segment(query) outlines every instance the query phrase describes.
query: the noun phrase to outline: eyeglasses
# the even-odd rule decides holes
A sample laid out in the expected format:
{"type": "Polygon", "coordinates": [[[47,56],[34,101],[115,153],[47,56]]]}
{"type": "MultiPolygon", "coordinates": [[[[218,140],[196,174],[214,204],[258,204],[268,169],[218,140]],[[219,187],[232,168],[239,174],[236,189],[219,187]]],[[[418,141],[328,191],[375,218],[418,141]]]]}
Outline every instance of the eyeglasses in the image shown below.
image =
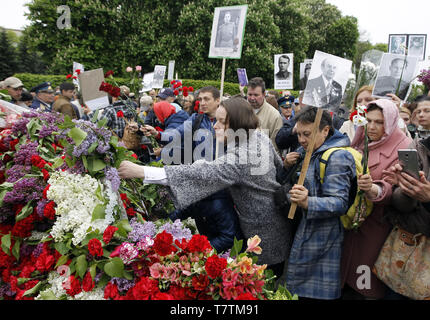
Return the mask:
{"type": "Polygon", "coordinates": [[[21,87],[17,88],[11,88],[15,91],[23,91],[23,88],[21,87]]]}

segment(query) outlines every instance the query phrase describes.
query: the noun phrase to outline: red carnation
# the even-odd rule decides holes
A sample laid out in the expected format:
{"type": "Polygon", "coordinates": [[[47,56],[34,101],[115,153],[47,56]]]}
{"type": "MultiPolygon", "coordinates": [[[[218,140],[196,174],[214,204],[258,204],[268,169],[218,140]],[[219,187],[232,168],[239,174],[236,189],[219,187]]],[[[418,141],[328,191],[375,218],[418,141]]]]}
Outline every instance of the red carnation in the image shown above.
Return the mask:
{"type": "Polygon", "coordinates": [[[121,110],[117,112],[117,117],[119,118],[123,118],[124,116],[123,110],[122,112],[121,110]]]}
{"type": "Polygon", "coordinates": [[[153,297],[153,300],[175,300],[175,298],[170,294],[164,292],[160,292],[161,291],[157,292],[153,297]]]}
{"type": "Polygon", "coordinates": [[[189,91],[184,91],[183,94],[184,97],[187,97],[189,95],[188,92],[189,91]]]}
{"type": "Polygon", "coordinates": [[[110,242],[113,236],[118,229],[117,227],[113,226],[108,226],[105,230],[103,234],[103,240],[106,245],[110,242]]]}
{"type": "Polygon", "coordinates": [[[177,95],[175,96],[179,95],[179,91],[178,90],[174,90],[174,95],[177,95]]]}
{"type": "Polygon", "coordinates": [[[120,88],[118,87],[112,87],[114,88],[110,91],[110,95],[113,97],[118,98],[120,96],[121,92],[120,88]]]}
{"type": "Polygon", "coordinates": [[[192,86],[188,88],[190,92],[193,92],[194,90],[194,88],[192,86]]]}
{"type": "Polygon", "coordinates": [[[108,298],[114,299],[114,300],[119,298],[119,294],[117,285],[110,282],[109,282],[105,288],[104,293],[104,299],[110,299],[108,298]]]}
{"type": "Polygon", "coordinates": [[[188,244],[187,251],[192,252],[203,252],[207,250],[212,250],[212,248],[206,236],[202,235],[196,234],[191,239],[188,244]]]}
{"type": "Polygon", "coordinates": [[[39,155],[32,155],[31,157],[31,161],[32,165],[39,168],[39,169],[43,169],[44,167],[47,163],[46,161],[42,159],[39,155]]]}
{"type": "Polygon", "coordinates": [[[69,73],[66,77],[66,79],[68,79],[72,78],[72,75],[70,74],[69,73]]]}
{"type": "Polygon", "coordinates": [[[188,91],[188,87],[183,87],[183,91],[188,91]]]}
{"type": "Polygon", "coordinates": [[[134,298],[137,300],[150,300],[152,296],[158,292],[159,292],[158,285],[158,281],[153,280],[146,277],[142,277],[136,284],[132,290],[134,298]]]}
{"type": "Polygon", "coordinates": [[[358,113],[358,111],[356,110],[350,114],[350,121],[353,121],[353,117],[357,115],[358,113]]]}
{"type": "Polygon", "coordinates": [[[44,217],[45,217],[50,220],[54,220],[55,219],[55,215],[56,211],[54,207],[55,207],[55,203],[54,201],[50,201],[45,207],[43,213],[44,217]]]}
{"type": "Polygon", "coordinates": [[[43,252],[37,259],[36,263],[36,267],[39,272],[43,273],[50,270],[51,268],[54,264],[55,260],[54,256],[50,255],[46,252],[43,252]]]}
{"type": "Polygon", "coordinates": [[[107,78],[114,75],[114,72],[111,70],[107,71],[105,74],[105,78],[107,78]]]}
{"type": "Polygon", "coordinates": [[[15,139],[11,141],[10,140],[9,146],[10,144],[10,148],[12,151],[16,151],[15,146],[19,143],[19,139],[15,139]]]}
{"type": "Polygon", "coordinates": [[[43,198],[46,199],[47,199],[47,193],[50,187],[50,184],[48,184],[45,188],[43,192],[43,198]]]}
{"type": "Polygon", "coordinates": [[[137,160],[138,158],[138,157],[134,152],[131,156],[137,160]]]}
{"type": "Polygon", "coordinates": [[[29,237],[34,227],[33,222],[34,224],[35,219],[33,214],[31,214],[31,215],[24,219],[19,221],[20,222],[16,222],[11,231],[13,236],[23,238],[29,237]]]}
{"type": "Polygon", "coordinates": [[[214,256],[209,257],[206,262],[205,265],[205,269],[209,276],[213,279],[217,278],[217,277],[221,276],[222,272],[227,266],[227,260],[223,258],[220,258],[216,255],[212,255],[214,256]]]}
{"type": "Polygon", "coordinates": [[[46,169],[42,169],[42,173],[44,178],[44,181],[47,181],[50,177],[49,173],[46,169]]]}
{"type": "Polygon", "coordinates": [[[175,80],[173,80],[169,83],[172,85],[176,84],[175,83],[175,80]]]}
{"type": "Polygon", "coordinates": [[[176,248],[172,245],[173,240],[173,236],[165,231],[162,231],[164,232],[158,234],[155,239],[154,241],[154,245],[153,246],[157,254],[161,256],[165,256],[174,252],[175,252],[176,248]]]}
{"type": "Polygon", "coordinates": [[[158,126],[154,128],[159,132],[163,132],[164,130],[160,127],[159,128],[158,126]]]}
{"type": "Polygon", "coordinates": [[[94,282],[90,273],[91,272],[87,272],[83,280],[82,287],[85,292],[89,292],[92,291],[95,285],[95,282],[94,282]]]}
{"type": "Polygon", "coordinates": [[[130,217],[134,217],[136,214],[135,210],[132,208],[127,208],[126,211],[128,216],[130,217]]]}
{"type": "Polygon", "coordinates": [[[200,274],[202,275],[194,276],[192,280],[192,285],[194,289],[195,290],[200,291],[204,291],[209,285],[209,280],[207,276],[208,275],[200,274]]]}
{"type": "Polygon", "coordinates": [[[79,279],[77,278],[73,275],[71,275],[68,280],[68,281],[63,282],[63,288],[65,289],[67,294],[73,297],[78,294],[82,292],[82,288],[79,279]]]}
{"type": "Polygon", "coordinates": [[[76,69],[75,71],[78,75],[82,72],[81,71],[80,69],[76,69]]]}
{"type": "Polygon", "coordinates": [[[88,244],[88,249],[91,255],[96,256],[94,257],[99,257],[103,256],[103,250],[101,242],[97,239],[91,239],[88,244]]]}
{"type": "Polygon", "coordinates": [[[76,81],[77,77],[78,76],[73,76],[73,80],[74,78],[76,81]]]}
{"type": "Polygon", "coordinates": [[[247,292],[246,293],[242,293],[235,298],[234,300],[258,300],[258,299],[254,297],[251,293],[247,292]]]}

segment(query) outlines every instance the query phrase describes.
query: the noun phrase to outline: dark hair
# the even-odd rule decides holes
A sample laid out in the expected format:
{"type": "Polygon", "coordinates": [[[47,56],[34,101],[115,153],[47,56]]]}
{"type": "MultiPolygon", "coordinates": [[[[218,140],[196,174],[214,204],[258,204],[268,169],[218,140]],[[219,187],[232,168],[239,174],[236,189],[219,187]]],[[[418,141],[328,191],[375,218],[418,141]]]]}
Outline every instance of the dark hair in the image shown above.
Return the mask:
{"type": "Polygon", "coordinates": [[[417,108],[421,103],[426,102],[430,102],[430,97],[427,97],[423,98],[417,102],[417,108]]]}
{"type": "Polygon", "coordinates": [[[266,96],[266,101],[271,105],[272,105],[277,111],[279,106],[277,100],[274,96],[273,96],[268,96],[267,98],[266,96]]]}
{"type": "Polygon", "coordinates": [[[416,97],[414,101],[414,102],[418,103],[423,101],[430,101],[429,98],[430,100],[430,97],[426,95],[420,95],[416,97]]]}
{"type": "MultiPolygon", "coordinates": [[[[300,122],[303,123],[310,124],[315,122],[316,116],[318,109],[317,107],[306,106],[296,115],[295,120],[296,118],[296,123],[300,122]]],[[[331,136],[334,132],[332,117],[328,111],[324,110],[322,116],[319,128],[320,132],[321,131],[327,126],[331,127],[330,128],[330,134],[331,136]]]]}
{"type": "Polygon", "coordinates": [[[21,95],[20,101],[24,102],[27,101],[33,101],[33,95],[31,93],[24,91],[23,91],[21,95]]]}
{"type": "Polygon", "coordinates": [[[289,56],[285,55],[281,55],[278,60],[278,63],[281,58],[288,59],[289,63],[290,61],[290,60],[289,56]]]}
{"type": "Polygon", "coordinates": [[[212,86],[206,86],[208,87],[204,87],[199,90],[199,94],[205,92],[210,92],[215,100],[220,98],[220,92],[216,87],[212,86]]]}
{"type": "Polygon", "coordinates": [[[275,97],[277,101],[280,97],[280,95],[278,91],[274,90],[270,90],[269,92],[268,90],[268,93],[275,96],[275,97]]]}
{"type": "Polygon", "coordinates": [[[248,83],[248,87],[254,89],[257,87],[261,87],[262,89],[262,93],[265,93],[266,89],[265,83],[263,79],[260,77],[254,77],[256,78],[252,78],[248,83]]]}
{"type": "Polygon", "coordinates": [[[222,101],[220,105],[226,109],[227,114],[226,119],[226,123],[228,123],[228,128],[236,131],[240,129],[245,129],[249,134],[249,130],[257,129],[259,125],[259,120],[248,101],[242,98],[237,97],[233,97],[229,99],[222,101]]]}
{"type": "Polygon", "coordinates": [[[375,110],[379,110],[379,111],[383,112],[383,109],[376,104],[377,103],[372,102],[368,105],[367,110],[367,112],[375,110]]]}
{"type": "Polygon", "coordinates": [[[60,89],[61,93],[62,91],[75,90],[75,85],[73,83],[67,82],[65,82],[60,85],[60,89]]]}

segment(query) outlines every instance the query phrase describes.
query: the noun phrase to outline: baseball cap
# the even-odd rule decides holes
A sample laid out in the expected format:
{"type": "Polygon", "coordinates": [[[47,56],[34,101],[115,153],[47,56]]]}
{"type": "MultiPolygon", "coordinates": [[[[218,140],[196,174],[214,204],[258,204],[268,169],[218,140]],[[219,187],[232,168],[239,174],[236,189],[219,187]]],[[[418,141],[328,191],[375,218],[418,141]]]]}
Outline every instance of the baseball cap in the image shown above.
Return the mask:
{"type": "Polygon", "coordinates": [[[5,79],[3,83],[2,83],[4,87],[11,87],[15,89],[20,87],[24,87],[24,85],[21,81],[21,80],[15,77],[10,77],[6,79],[5,79]]]}
{"type": "Polygon", "coordinates": [[[158,94],[157,97],[159,97],[163,99],[166,99],[168,97],[175,97],[175,95],[172,89],[170,88],[162,88],[158,94]]]}

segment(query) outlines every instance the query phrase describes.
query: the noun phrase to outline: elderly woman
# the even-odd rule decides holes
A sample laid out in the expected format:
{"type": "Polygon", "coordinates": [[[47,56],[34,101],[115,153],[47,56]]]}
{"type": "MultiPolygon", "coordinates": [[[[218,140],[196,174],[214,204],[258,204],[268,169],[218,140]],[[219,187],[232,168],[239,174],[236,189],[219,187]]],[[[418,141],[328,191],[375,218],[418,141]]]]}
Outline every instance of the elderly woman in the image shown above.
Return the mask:
{"type": "MultiPolygon", "coordinates": [[[[369,286],[359,286],[362,274],[361,267],[366,266],[371,270],[392,227],[383,219],[384,207],[390,201],[392,193],[392,185],[383,179],[383,172],[398,162],[397,150],[407,148],[412,141],[398,126],[399,110],[393,102],[385,99],[381,99],[370,103],[367,110],[369,149],[368,167],[370,174],[363,175],[358,178],[358,187],[365,192],[365,196],[373,202],[374,206],[372,211],[357,231],[346,231],[342,256],[342,280],[345,287],[345,291],[362,299],[381,299],[385,297],[386,286],[374,275],[369,273],[370,279],[369,286]]],[[[364,147],[364,127],[358,127],[351,146],[363,153],[364,147]]]]}
{"type": "Polygon", "coordinates": [[[119,169],[120,178],[141,178],[148,183],[161,183],[169,186],[177,208],[182,209],[223,189],[228,189],[234,201],[238,213],[240,226],[246,239],[257,235],[262,239],[261,246],[263,250],[259,260],[259,264],[268,264],[278,277],[282,274],[284,263],[288,256],[292,241],[291,224],[286,217],[279,212],[274,202],[274,193],[280,186],[276,179],[276,172],[282,168],[283,164],[266,134],[258,130],[259,121],[248,102],[242,98],[232,98],[222,102],[216,112],[216,123],[214,127],[218,140],[226,142],[226,150],[214,161],[199,160],[190,165],[169,166],[162,168],[152,168],[140,166],[128,161],[122,162],[119,169]],[[236,133],[241,134],[241,139],[237,139],[236,133]]]}

